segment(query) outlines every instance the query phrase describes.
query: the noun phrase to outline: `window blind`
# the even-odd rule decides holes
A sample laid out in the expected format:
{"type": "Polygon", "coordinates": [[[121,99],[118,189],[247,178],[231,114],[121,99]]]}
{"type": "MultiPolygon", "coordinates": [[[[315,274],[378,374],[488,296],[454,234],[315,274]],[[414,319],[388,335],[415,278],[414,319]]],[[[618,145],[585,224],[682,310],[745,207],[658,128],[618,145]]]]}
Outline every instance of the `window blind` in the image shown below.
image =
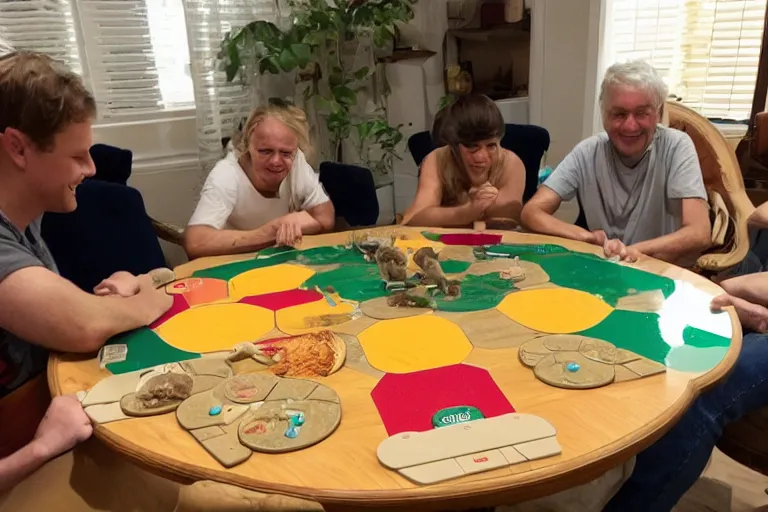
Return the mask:
{"type": "Polygon", "coordinates": [[[667,82],[671,93],[682,98],[682,102],[710,118],[745,120],[749,117],[756,79],[766,4],[765,0],[614,0],[607,40],[611,62],[640,58],[646,59],[658,69],[667,82]]]}
{"type": "Polygon", "coordinates": [[[114,122],[152,117],[170,109],[194,106],[193,86],[188,67],[189,54],[182,0],[5,0],[0,2],[0,25],[3,35],[14,47],[44,52],[67,63],[76,72],[81,73],[96,99],[100,120],[114,122]]]}
{"type": "Polygon", "coordinates": [[[713,118],[747,120],[750,115],[758,68],[766,4],[766,0],[737,0],[695,1],[687,0],[686,5],[687,19],[684,34],[683,60],[678,94],[683,97],[685,103],[713,118]]]}
{"type": "Polygon", "coordinates": [[[69,0],[5,0],[0,3],[0,34],[13,48],[44,52],[65,63],[77,73],[82,73],[83,69],[76,34],[76,27],[69,0]]]}
{"type": "Polygon", "coordinates": [[[233,135],[257,99],[259,88],[254,84],[250,87],[245,87],[238,81],[227,83],[225,72],[220,70],[217,58],[221,42],[227,32],[234,31],[252,21],[260,19],[276,22],[280,15],[280,9],[276,0],[185,0],[184,4],[193,81],[195,85],[195,98],[199,146],[201,163],[207,172],[223,154],[222,139],[233,135]]]}

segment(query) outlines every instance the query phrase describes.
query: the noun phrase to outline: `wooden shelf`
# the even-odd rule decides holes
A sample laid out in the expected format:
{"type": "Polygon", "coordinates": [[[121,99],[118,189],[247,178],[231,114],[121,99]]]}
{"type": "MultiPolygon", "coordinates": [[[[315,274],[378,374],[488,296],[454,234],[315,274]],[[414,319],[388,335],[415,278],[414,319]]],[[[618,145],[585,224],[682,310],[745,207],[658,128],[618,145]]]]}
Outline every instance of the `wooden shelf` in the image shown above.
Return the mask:
{"type": "Polygon", "coordinates": [[[521,28],[518,24],[511,24],[509,25],[502,25],[487,29],[448,29],[447,34],[455,38],[480,42],[486,42],[492,39],[511,39],[530,40],[530,32],[521,28]]]}
{"type": "Polygon", "coordinates": [[[436,55],[436,52],[425,50],[396,50],[390,56],[377,59],[379,62],[392,63],[405,60],[426,59],[436,55]]]}

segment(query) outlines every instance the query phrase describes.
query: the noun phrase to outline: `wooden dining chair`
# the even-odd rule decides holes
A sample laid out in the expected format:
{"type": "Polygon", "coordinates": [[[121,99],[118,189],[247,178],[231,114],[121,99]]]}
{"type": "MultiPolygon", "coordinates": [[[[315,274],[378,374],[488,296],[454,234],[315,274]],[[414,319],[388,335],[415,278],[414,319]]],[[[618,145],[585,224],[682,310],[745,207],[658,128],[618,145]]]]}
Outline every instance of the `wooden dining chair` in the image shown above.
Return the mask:
{"type": "Polygon", "coordinates": [[[713,212],[718,211],[717,204],[722,215],[713,215],[713,238],[711,248],[698,258],[696,265],[697,270],[707,273],[717,273],[737,265],[745,258],[750,248],[747,220],[755,208],[746,193],[740,168],[735,153],[719,130],[709,120],[690,108],[676,101],[669,100],[665,105],[664,120],[669,127],[683,131],[691,137],[697,152],[706,188],[710,196],[710,202],[713,212]]]}

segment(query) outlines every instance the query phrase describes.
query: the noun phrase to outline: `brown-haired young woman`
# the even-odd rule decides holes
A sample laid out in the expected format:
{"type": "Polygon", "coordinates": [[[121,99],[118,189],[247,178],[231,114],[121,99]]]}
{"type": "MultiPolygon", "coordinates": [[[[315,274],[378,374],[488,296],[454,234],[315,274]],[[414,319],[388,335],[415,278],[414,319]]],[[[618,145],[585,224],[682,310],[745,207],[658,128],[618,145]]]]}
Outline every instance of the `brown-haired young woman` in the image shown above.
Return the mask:
{"type": "Polygon", "coordinates": [[[303,110],[288,104],[270,103],[253,111],[234,143],[234,151],[218,162],[206,180],[198,204],[186,230],[184,246],[189,258],[254,251],[274,244],[291,245],[297,242],[303,234],[315,234],[333,228],[335,216],[334,208],[305,156],[310,150],[307,119],[303,110]]]}
{"type": "Polygon", "coordinates": [[[525,169],[521,160],[512,152],[501,147],[500,142],[505,130],[505,124],[497,105],[485,95],[463,95],[441,110],[436,117],[433,132],[436,144],[444,146],[431,152],[423,161],[417,192],[413,203],[404,213],[403,224],[440,227],[469,227],[476,221],[491,217],[503,217],[519,220],[525,183],[525,169]]]}

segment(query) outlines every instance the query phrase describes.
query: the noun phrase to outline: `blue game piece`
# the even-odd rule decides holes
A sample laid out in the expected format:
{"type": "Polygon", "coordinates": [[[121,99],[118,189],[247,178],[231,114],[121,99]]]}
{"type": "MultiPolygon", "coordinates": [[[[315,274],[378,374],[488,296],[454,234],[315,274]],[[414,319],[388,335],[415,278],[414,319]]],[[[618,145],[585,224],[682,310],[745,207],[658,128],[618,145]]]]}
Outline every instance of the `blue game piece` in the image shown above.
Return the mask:
{"type": "Polygon", "coordinates": [[[209,411],[209,415],[214,416],[221,414],[222,408],[220,405],[215,405],[211,407],[209,411]]]}
{"type": "Polygon", "coordinates": [[[294,426],[302,426],[305,422],[305,420],[304,413],[300,412],[298,414],[291,416],[291,424],[294,426]]]}
{"type": "Polygon", "coordinates": [[[298,435],[298,431],[294,426],[290,426],[286,431],[284,435],[289,438],[296,438],[298,435]]]}
{"type": "Polygon", "coordinates": [[[566,367],[569,372],[575,372],[579,370],[580,369],[580,365],[579,364],[574,362],[571,362],[567,364],[567,367],[566,367]]]}

